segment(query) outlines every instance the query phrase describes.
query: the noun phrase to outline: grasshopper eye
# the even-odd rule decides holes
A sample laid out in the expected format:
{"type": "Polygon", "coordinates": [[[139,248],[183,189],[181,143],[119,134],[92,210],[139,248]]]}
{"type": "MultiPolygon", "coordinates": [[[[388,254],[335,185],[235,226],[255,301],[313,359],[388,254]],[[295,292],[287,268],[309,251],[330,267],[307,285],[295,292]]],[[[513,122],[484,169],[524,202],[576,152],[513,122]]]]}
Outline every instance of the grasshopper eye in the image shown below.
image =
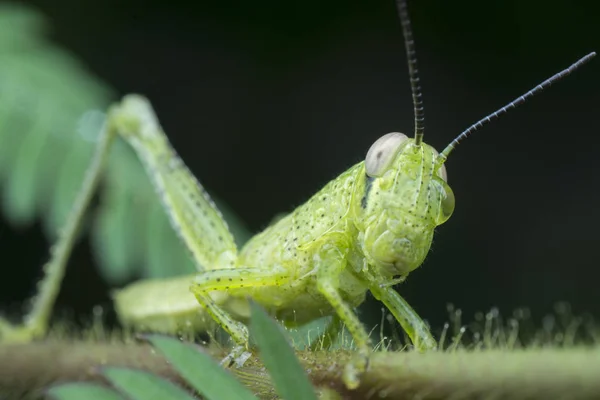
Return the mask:
{"type": "Polygon", "coordinates": [[[366,174],[371,177],[377,177],[382,175],[386,170],[403,143],[408,139],[406,135],[396,132],[392,132],[381,137],[373,143],[366,155],[365,162],[366,174]]]}

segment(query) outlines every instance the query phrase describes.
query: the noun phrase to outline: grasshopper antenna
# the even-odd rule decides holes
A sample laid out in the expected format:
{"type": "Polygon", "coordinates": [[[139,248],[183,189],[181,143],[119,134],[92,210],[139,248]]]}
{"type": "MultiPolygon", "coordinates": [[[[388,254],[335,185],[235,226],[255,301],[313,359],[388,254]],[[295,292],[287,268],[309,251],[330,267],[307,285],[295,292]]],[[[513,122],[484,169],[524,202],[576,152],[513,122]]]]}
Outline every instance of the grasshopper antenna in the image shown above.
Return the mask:
{"type": "Polygon", "coordinates": [[[523,103],[528,99],[537,94],[547,87],[567,76],[592,59],[596,54],[595,52],[591,52],[577,61],[567,68],[555,74],[524,94],[515,99],[506,105],[483,118],[470,126],[459,135],[440,153],[438,163],[441,164],[445,162],[448,156],[460,142],[487,123],[505,113],[510,109],[514,108],[523,103]]]}
{"type": "Polygon", "coordinates": [[[413,100],[414,114],[415,144],[420,145],[423,139],[424,133],[424,111],[420,81],[418,73],[416,53],[412,30],[407,8],[406,0],[397,0],[396,4],[403,32],[404,42],[408,63],[409,75],[413,100]]]}

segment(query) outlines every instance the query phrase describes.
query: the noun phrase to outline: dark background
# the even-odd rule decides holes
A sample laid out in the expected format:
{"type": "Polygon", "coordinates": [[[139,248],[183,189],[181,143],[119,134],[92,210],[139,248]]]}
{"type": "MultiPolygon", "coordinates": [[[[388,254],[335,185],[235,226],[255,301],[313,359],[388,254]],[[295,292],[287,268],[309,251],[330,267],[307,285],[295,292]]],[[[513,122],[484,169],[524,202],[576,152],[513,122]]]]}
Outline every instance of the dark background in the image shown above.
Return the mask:
{"type": "MultiPolygon", "coordinates": [[[[413,116],[402,35],[393,0],[276,1],[272,0],[213,2],[111,0],[91,3],[72,0],[54,1],[32,1],[53,23],[52,38],[83,60],[90,70],[122,93],[137,92],[149,96],[176,149],[209,191],[228,203],[255,232],[265,226],[275,213],[291,210],[352,164],[362,159],[372,142],[388,131],[412,132],[413,116]]],[[[600,58],[477,133],[456,150],[446,164],[457,202],[454,216],[438,230],[429,259],[398,289],[419,312],[438,329],[447,318],[446,305],[449,301],[462,308],[466,319],[495,305],[506,315],[519,306],[529,306],[538,320],[558,301],[570,301],[575,313],[600,316],[599,290],[600,198],[598,154],[600,149],[600,58]]],[[[422,0],[409,3],[419,59],[426,115],[426,141],[440,150],[463,129],[590,51],[600,51],[599,2],[590,1],[463,1],[422,0]]],[[[39,268],[47,258],[48,245],[37,226],[23,231],[3,223],[0,230],[3,269],[0,279],[0,303],[17,305],[32,293],[39,268]]],[[[90,314],[94,304],[107,302],[107,289],[95,272],[87,241],[78,247],[58,304],[81,315],[90,314]]],[[[381,317],[378,304],[362,311],[376,323],[381,317]]]]}

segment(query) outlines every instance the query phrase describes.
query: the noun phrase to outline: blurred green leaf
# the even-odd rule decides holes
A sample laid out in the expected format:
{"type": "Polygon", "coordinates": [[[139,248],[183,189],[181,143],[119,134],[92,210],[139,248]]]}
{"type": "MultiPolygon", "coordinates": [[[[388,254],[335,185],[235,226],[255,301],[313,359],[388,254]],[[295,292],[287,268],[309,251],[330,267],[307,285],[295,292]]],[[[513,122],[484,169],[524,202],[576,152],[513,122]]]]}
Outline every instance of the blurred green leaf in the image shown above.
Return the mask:
{"type": "Polygon", "coordinates": [[[260,349],[260,357],[270,374],[278,394],[286,400],[306,400],[317,399],[314,389],[287,339],[281,326],[274,321],[258,304],[252,303],[252,308],[250,328],[254,340],[260,349]]]}
{"type": "Polygon", "coordinates": [[[89,383],[77,382],[75,383],[67,383],[55,386],[49,389],[47,393],[51,399],[58,400],[80,400],[84,399],[95,400],[127,400],[115,391],[102,386],[89,383]]]}
{"type": "Polygon", "coordinates": [[[187,394],[183,389],[168,381],[162,378],[146,372],[126,368],[108,367],[103,370],[103,373],[111,383],[129,398],[133,400],[194,400],[194,398],[187,394]]]}
{"type": "MultiPolygon", "coordinates": [[[[6,218],[16,226],[28,226],[41,216],[46,235],[53,241],[66,220],[90,162],[98,134],[107,108],[116,98],[113,89],[95,77],[74,57],[46,39],[46,19],[32,8],[17,3],[0,3],[0,106],[0,169],[1,207],[6,218]]],[[[99,261],[100,275],[112,285],[121,285],[134,277],[151,278],[168,277],[193,272],[196,267],[170,225],[144,169],[133,151],[120,139],[111,151],[101,187],[100,203],[90,225],[94,252],[99,261]]],[[[244,243],[251,234],[232,212],[217,199],[217,203],[228,222],[238,244],[244,243]]]]}
{"type": "Polygon", "coordinates": [[[256,400],[255,396],[229,373],[221,368],[210,356],[202,352],[199,347],[183,343],[176,339],[159,335],[148,335],[147,338],[167,359],[180,374],[200,393],[209,400],[231,399],[248,400],[256,400]]]}

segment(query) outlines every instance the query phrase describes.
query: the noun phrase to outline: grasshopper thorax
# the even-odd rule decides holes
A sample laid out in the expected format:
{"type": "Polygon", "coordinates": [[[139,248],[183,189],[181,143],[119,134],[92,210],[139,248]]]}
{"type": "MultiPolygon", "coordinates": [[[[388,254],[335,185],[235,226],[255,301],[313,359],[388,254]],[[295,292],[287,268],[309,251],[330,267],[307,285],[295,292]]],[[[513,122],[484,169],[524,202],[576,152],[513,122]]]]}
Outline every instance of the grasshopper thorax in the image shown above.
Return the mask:
{"type": "Polygon", "coordinates": [[[383,136],[372,145],[365,159],[365,192],[361,204],[360,229],[362,233],[362,249],[369,263],[377,268],[385,275],[404,275],[418,267],[423,261],[430,247],[435,227],[445,222],[451,215],[454,209],[454,195],[447,183],[446,171],[444,166],[439,167],[439,156],[436,150],[423,142],[417,143],[415,139],[394,132],[383,136]]]}

